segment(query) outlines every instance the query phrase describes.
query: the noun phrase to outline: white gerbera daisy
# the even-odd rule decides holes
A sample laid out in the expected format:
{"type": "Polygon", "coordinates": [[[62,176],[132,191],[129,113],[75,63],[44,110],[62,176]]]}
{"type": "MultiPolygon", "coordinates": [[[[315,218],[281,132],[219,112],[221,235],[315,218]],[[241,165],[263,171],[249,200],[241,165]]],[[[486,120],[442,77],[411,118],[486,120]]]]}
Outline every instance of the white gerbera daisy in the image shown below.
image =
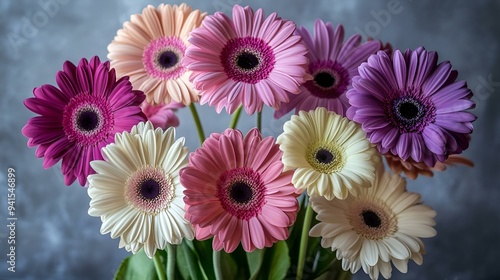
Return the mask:
{"type": "Polygon", "coordinates": [[[175,128],[170,128],[164,131],[160,128],[155,130],[150,121],[134,126],[130,133],[124,132],[115,136],[115,143],[109,145],[102,149],[105,160],[92,161],[91,166],[98,173],[88,177],[89,183],[88,193],[91,198],[89,212],[91,216],[102,217],[101,234],[109,233],[113,239],[120,236],[120,247],[124,247],[135,254],[143,247],[146,254],[151,258],[155,255],[156,249],[164,249],[167,243],[174,244],[180,244],[183,238],[194,239],[194,232],[192,227],[185,217],[183,195],[184,187],[180,184],[179,170],[187,165],[186,155],[188,151],[184,144],[184,137],[175,141],[175,128]]]}
{"type": "Polygon", "coordinates": [[[361,268],[373,279],[378,279],[379,273],[386,278],[390,277],[392,269],[389,262],[392,262],[399,271],[406,273],[408,260],[412,259],[418,264],[422,264],[422,254],[425,253],[423,244],[420,238],[427,238],[435,236],[436,232],[434,228],[436,212],[426,205],[421,204],[419,194],[406,191],[406,182],[401,176],[385,173],[377,178],[372,188],[362,189],[356,197],[350,196],[343,200],[336,199],[329,201],[321,197],[312,197],[310,201],[313,210],[318,213],[316,220],[321,221],[310,230],[310,236],[322,237],[321,244],[324,248],[331,247],[332,251],[336,250],[337,258],[342,259],[344,271],[349,269],[353,274],[361,268]]]}
{"type": "Polygon", "coordinates": [[[292,182],[297,189],[306,190],[310,196],[324,196],[328,201],[334,198],[345,199],[349,193],[356,196],[361,188],[370,187],[374,181],[377,169],[381,162],[379,154],[367,139],[365,133],[359,125],[333,112],[329,112],[323,106],[309,112],[301,111],[284,124],[284,131],[276,140],[284,154],[282,159],[286,170],[296,169],[293,176],[292,182]]]}

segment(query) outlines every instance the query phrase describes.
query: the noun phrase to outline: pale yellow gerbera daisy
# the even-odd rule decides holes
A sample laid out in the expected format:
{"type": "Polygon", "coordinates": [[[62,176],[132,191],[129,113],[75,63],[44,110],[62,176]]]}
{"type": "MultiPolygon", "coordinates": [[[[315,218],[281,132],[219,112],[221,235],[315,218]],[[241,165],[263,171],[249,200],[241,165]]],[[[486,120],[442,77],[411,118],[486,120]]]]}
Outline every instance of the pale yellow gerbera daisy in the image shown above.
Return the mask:
{"type": "Polygon", "coordinates": [[[124,23],[123,28],[118,31],[114,39],[108,46],[108,57],[111,62],[111,67],[115,68],[118,76],[129,76],[134,88],[141,90],[145,93],[147,102],[156,105],[162,103],[169,104],[172,100],[188,105],[199,100],[198,94],[189,80],[190,71],[187,71],[182,62],[186,48],[190,44],[187,40],[189,33],[200,25],[206,14],[192,8],[183,3],[178,6],[161,4],[156,8],[150,5],[145,8],[141,14],[132,15],[130,21],[124,23]]]}
{"type": "Polygon", "coordinates": [[[324,248],[330,248],[336,251],[337,258],[342,260],[343,269],[356,273],[361,267],[373,279],[378,279],[379,273],[386,278],[390,278],[392,269],[390,263],[392,262],[399,271],[406,273],[408,260],[412,259],[418,264],[422,264],[422,254],[425,253],[424,246],[420,238],[427,238],[435,236],[436,232],[434,228],[436,212],[426,205],[421,204],[420,195],[406,191],[406,181],[399,175],[385,173],[379,177],[371,188],[361,189],[357,197],[350,196],[343,200],[336,199],[329,201],[322,197],[313,197],[309,200],[313,209],[318,214],[316,218],[320,222],[310,230],[309,236],[322,237],[321,244],[324,248]]]}
{"type": "Polygon", "coordinates": [[[300,190],[306,190],[310,196],[323,196],[329,200],[334,198],[345,199],[349,193],[356,195],[361,188],[370,187],[375,179],[376,172],[381,163],[380,155],[367,139],[365,133],[359,125],[333,112],[327,111],[323,106],[309,112],[301,111],[284,124],[284,131],[277,139],[283,154],[283,162],[286,170],[295,170],[292,181],[295,187],[300,190]]]}
{"type": "Polygon", "coordinates": [[[180,183],[179,170],[187,165],[186,155],[188,151],[184,144],[184,137],[175,141],[175,128],[170,128],[164,131],[160,128],[155,130],[150,121],[134,126],[130,133],[124,132],[115,136],[115,143],[109,145],[102,149],[105,160],[91,161],[91,166],[97,173],[88,177],[89,184],[88,193],[91,199],[88,213],[92,216],[101,217],[102,223],[101,230],[102,234],[110,233],[112,238],[120,237],[120,247],[124,247],[135,254],[142,248],[149,257],[153,257],[157,249],[164,249],[167,243],[174,244],[180,244],[183,238],[194,239],[194,229],[185,218],[183,195],[184,188],[180,183]]]}

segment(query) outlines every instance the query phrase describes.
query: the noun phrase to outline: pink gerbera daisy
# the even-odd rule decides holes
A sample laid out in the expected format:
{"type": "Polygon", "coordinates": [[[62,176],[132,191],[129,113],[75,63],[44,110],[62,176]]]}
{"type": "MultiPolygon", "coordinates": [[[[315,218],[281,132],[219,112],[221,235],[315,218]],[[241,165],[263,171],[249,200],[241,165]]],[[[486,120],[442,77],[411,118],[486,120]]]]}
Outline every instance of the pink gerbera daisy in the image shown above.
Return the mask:
{"type": "Polygon", "coordinates": [[[312,75],[313,79],[306,82],[301,86],[301,93],[296,95],[289,94],[290,102],[282,105],[278,111],[276,111],[274,117],[278,119],[294,109],[296,114],[301,110],[308,111],[316,109],[318,107],[324,107],[340,115],[345,116],[345,112],[349,105],[345,93],[351,86],[351,79],[358,74],[358,66],[363,62],[372,54],[376,53],[380,48],[380,41],[374,41],[366,42],[362,44],[360,35],[352,35],[344,44],[344,29],[342,25],[338,25],[335,30],[330,22],[325,23],[318,19],[315,23],[315,34],[314,39],[305,27],[297,28],[297,33],[301,36],[308,49],[307,56],[309,60],[308,69],[308,73],[312,75]]]}
{"type": "Polygon", "coordinates": [[[132,15],[130,21],[124,24],[108,47],[109,52],[108,57],[111,61],[112,67],[116,69],[118,75],[129,75],[133,86],[145,92],[148,102],[154,105],[162,103],[169,104],[172,100],[188,105],[192,102],[197,102],[199,98],[191,83],[188,79],[189,73],[181,62],[188,44],[187,39],[190,31],[200,26],[205,14],[184,4],[178,5],[170,5],[160,4],[157,8],[150,5],[143,9],[141,14],[132,15]]]}
{"type": "Polygon", "coordinates": [[[233,8],[233,19],[220,12],[206,18],[201,27],[193,31],[188,41],[192,44],[187,48],[184,60],[188,69],[192,71],[190,79],[201,93],[200,103],[216,107],[218,113],[225,107],[228,113],[232,113],[242,104],[248,114],[262,111],[263,103],[277,110],[282,102],[288,102],[289,98],[286,92],[299,93],[299,87],[305,80],[307,76],[305,67],[307,62],[306,54],[307,50],[301,41],[301,37],[293,33],[296,27],[293,22],[281,19],[275,12],[265,19],[263,10],[259,9],[255,12],[249,7],[242,7],[236,4],[233,8]]]}
{"type": "Polygon", "coordinates": [[[179,108],[186,107],[181,103],[173,101],[169,104],[161,103],[157,105],[153,105],[145,101],[140,105],[143,112],[151,123],[152,123],[155,128],[160,128],[165,129],[169,127],[177,127],[180,123],[179,119],[175,113],[179,108]]]}
{"type": "Polygon", "coordinates": [[[116,80],[115,69],[110,69],[109,62],[102,63],[96,55],[89,62],[85,59],[81,59],[77,67],[67,60],[63,66],[63,70],[57,73],[56,79],[59,89],[51,85],[46,84],[34,89],[34,98],[29,98],[24,101],[25,106],[32,111],[40,115],[30,119],[21,132],[29,138],[28,147],[39,146],[36,151],[36,157],[44,157],[43,168],[49,168],[62,159],[62,171],[66,185],[70,185],[77,179],[83,187],[86,183],[88,174],[95,173],[88,162],[102,159],[101,148],[112,142],[116,133],[130,130],[132,126],[147,119],[138,105],[146,98],[141,91],[133,90],[131,84],[126,76],[116,80]]]}
{"type": "Polygon", "coordinates": [[[244,250],[248,252],[270,246],[280,240],[285,240],[288,236],[288,227],[294,223],[298,209],[297,193],[291,182],[293,171],[283,172],[282,153],[272,137],[263,138],[257,129],[253,129],[244,138],[240,130],[228,129],[221,134],[214,133],[204,142],[203,146],[190,155],[188,167],[181,170],[181,184],[185,187],[186,217],[195,227],[197,239],[202,240],[213,236],[213,246],[214,250],[234,251],[241,241],[244,250]]]}
{"type": "Polygon", "coordinates": [[[459,154],[469,146],[468,136],[473,130],[472,122],[477,118],[471,113],[464,110],[474,108],[475,104],[471,101],[472,93],[464,81],[455,81],[457,77],[457,72],[451,69],[451,65],[448,61],[437,64],[438,56],[436,52],[427,51],[423,48],[419,48],[414,51],[408,50],[403,53],[397,49],[391,57],[381,50],[371,57],[359,67],[360,76],[353,78],[353,88],[346,93],[351,106],[346,113],[348,117],[361,124],[371,142],[377,145],[380,152],[384,154],[390,152],[404,160],[412,159],[418,162],[422,162],[431,167],[435,166],[437,161],[444,162],[450,154],[459,154]]]}

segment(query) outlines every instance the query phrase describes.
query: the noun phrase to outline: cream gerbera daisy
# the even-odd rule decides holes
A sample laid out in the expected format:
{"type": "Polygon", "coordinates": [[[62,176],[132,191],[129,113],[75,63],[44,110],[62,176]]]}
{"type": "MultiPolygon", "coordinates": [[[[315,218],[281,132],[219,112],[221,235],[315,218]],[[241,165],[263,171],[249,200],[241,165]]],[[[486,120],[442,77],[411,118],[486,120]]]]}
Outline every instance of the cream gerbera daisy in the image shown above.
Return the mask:
{"type": "Polygon", "coordinates": [[[186,155],[188,151],[184,144],[184,138],[175,140],[175,128],[170,128],[164,131],[160,128],[155,129],[150,121],[134,126],[130,133],[124,132],[115,136],[115,143],[109,145],[102,149],[105,160],[91,161],[91,166],[98,173],[88,177],[89,184],[88,193],[91,198],[89,212],[91,216],[101,217],[102,223],[101,230],[102,234],[110,233],[112,238],[120,237],[120,247],[124,247],[135,254],[142,248],[151,259],[155,255],[156,249],[164,249],[167,243],[174,244],[180,244],[183,238],[194,239],[194,232],[192,226],[184,217],[183,187],[180,183],[179,170],[187,165],[186,155]]]}
{"type": "Polygon", "coordinates": [[[425,253],[424,246],[420,238],[427,238],[435,236],[436,232],[434,228],[436,212],[429,207],[421,203],[419,194],[406,191],[406,182],[401,176],[385,173],[380,175],[372,187],[360,190],[358,197],[350,196],[343,200],[336,199],[329,201],[322,197],[313,197],[309,200],[313,209],[318,214],[316,218],[320,222],[310,230],[310,236],[322,237],[321,244],[324,248],[331,247],[332,251],[336,250],[337,258],[342,259],[344,271],[349,269],[353,274],[361,268],[373,279],[378,279],[379,273],[386,278],[390,277],[392,269],[389,262],[392,262],[399,271],[406,273],[408,260],[412,259],[418,264],[422,264],[422,254],[425,253]]]}
{"type": "Polygon", "coordinates": [[[156,8],[150,5],[145,8],[141,14],[132,15],[130,21],[124,23],[123,28],[118,31],[113,41],[108,46],[108,57],[111,62],[111,66],[115,68],[118,76],[128,75],[134,87],[145,93],[147,102],[154,105],[162,103],[169,104],[172,100],[188,105],[199,100],[198,94],[189,80],[190,71],[187,71],[181,61],[189,44],[187,40],[189,33],[200,26],[206,14],[192,8],[183,3],[178,6],[161,4],[156,8]]]}
{"type": "Polygon", "coordinates": [[[323,196],[329,200],[334,198],[345,199],[349,193],[356,195],[360,188],[370,187],[375,179],[375,174],[381,162],[379,154],[366,138],[365,133],[359,125],[333,112],[329,112],[323,106],[309,112],[301,111],[284,124],[284,132],[276,139],[283,153],[283,162],[286,170],[296,169],[293,176],[292,182],[297,189],[306,190],[310,196],[323,196]]]}

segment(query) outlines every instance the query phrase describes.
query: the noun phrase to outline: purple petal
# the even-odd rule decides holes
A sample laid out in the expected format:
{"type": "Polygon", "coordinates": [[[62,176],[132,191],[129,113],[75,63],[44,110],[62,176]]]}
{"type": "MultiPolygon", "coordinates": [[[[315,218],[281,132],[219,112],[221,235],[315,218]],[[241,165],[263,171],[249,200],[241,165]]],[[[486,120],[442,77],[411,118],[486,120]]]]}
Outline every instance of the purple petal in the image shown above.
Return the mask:
{"type": "Polygon", "coordinates": [[[419,162],[421,162],[423,156],[423,152],[425,149],[424,140],[421,134],[415,134],[417,133],[413,134],[413,138],[411,152],[411,158],[416,161],[419,162]]]}
{"type": "Polygon", "coordinates": [[[442,88],[434,94],[431,98],[436,105],[445,104],[452,100],[461,99],[467,98],[471,93],[470,89],[467,88],[465,81],[458,81],[446,86],[442,88]]]}
{"type": "Polygon", "coordinates": [[[436,125],[448,130],[453,131],[459,133],[463,133],[468,134],[472,133],[473,129],[471,124],[469,123],[462,123],[447,119],[435,119],[437,120],[433,123],[436,125]]]}
{"type": "Polygon", "coordinates": [[[423,138],[427,148],[432,152],[440,155],[445,154],[446,140],[446,139],[443,133],[439,127],[433,124],[429,124],[422,132],[423,138]]]}
{"type": "Polygon", "coordinates": [[[449,76],[451,71],[451,64],[447,62],[443,62],[439,64],[430,77],[426,80],[422,86],[423,95],[430,96],[432,95],[441,88],[448,79],[449,76]]]}
{"type": "Polygon", "coordinates": [[[318,19],[315,22],[314,28],[315,38],[315,53],[319,60],[327,60],[330,55],[329,52],[329,45],[330,45],[327,28],[325,24],[322,20],[318,19]]]}
{"type": "Polygon", "coordinates": [[[410,57],[405,59],[407,62],[409,59],[408,67],[407,86],[414,85],[416,77],[417,74],[419,70],[418,67],[418,55],[416,52],[412,52],[408,54],[410,54],[410,57]]]}
{"type": "MultiPolygon", "coordinates": [[[[370,79],[356,79],[353,82],[353,88],[357,90],[351,93],[350,89],[346,94],[347,98],[348,98],[351,105],[355,106],[355,102],[351,103],[351,100],[354,100],[359,97],[363,97],[378,100],[377,104],[381,101],[385,100],[390,89],[386,87],[383,83],[379,83],[370,79]]],[[[373,103],[372,102],[368,103],[364,103],[362,106],[373,103]]]]}
{"type": "Polygon", "coordinates": [[[410,156],[411,155],[412,139],[412,134],[410,133],[402,133],[400,136],[396,145],[396,149],[397,153],[403,160],[407,160],[410,156]]]}
{"type": "Polygon", "coordinates": [[[346,61],[350,58],[351,50],[355,48],[360,45],[361,41],[361,36],[358,34],[354,34],[349,38],[347,39],[342,48],[338,56],[337,61],[341,62],[341,63],[346,61]]]}
{"type": "Polygon", "coordinates": [[[331,26],[331,23],[327,23],[329,31],[329,35],[331,39],[330,44],[331,44],[331,48],[329,60],[336,61],[342,48],[342,46],[344,38],[344,30],[343,26],[339,24],[336,28],[334,32],[333,30],[333,26],[331,26]]]}
{"type": "Polygon", "coordinates": [[[395,145],[397,140],[399,137],[399,133],[396,129],[389,127],[387,127],[383,129],[378,129],[374,131],[373,132],[370,136],[370,141],[373,143],[379,143],[384,147],[389,147],[389,148],[395,145]]]}
{"type": "Polygon", "coordinates": [[[454,113],[439,114],[436,116],[436,120],[445,121],[464,122],[472,122],[476,120],[477,118],[475,115],[469,112],[452,112],[454,113]]]}
{"type": "Polygon", "coordinates": [[[395,76],[399,89],[402,90],[406,88],[407,71],[406,66],[407,68],[406,63],[403,56],[400,52],[395,52],[393,56],[393,64],[395,75],[395,76]]]}
{"type": "Polygon", "coordinates": [[[422,49],[419,56],[419,62],[417,75],[415,81],[414,86],[422,86],[422,85],[435,67],[438,58],[436,52],[429,52],[422,49]]]}
{"type": "Polygon", "coordinates": [[[380,42],[378,41],[369,41],[356,48],[352,53],[346,60],[346,61],[342,63],[345,68],[352,68],[356,69],[361,63],[367,61],[368,57],[371,55],[375,55],[375,54],[380,48],[380,42]]]}
{"type": "Polygon", "coordinates": [[[471,109],[475,107],[475,103],[473,101],[465,99],[459,99],[461,100],[456,100],[450,101],[445,105],[441,106],[436,109],[436,113],[439,114],[444,114],[449,113],[453,114],[454,113],[458,113],[461,111],[471,109]]]}

